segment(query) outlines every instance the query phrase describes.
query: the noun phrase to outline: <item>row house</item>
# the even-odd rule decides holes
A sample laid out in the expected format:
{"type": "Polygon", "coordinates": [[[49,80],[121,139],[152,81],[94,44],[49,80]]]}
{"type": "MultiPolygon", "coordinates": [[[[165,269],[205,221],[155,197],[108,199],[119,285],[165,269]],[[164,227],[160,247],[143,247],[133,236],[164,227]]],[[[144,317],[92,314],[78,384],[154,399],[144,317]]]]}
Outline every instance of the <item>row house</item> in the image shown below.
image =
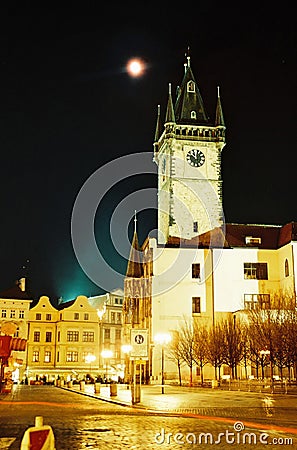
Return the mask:
{"type": "Polygon", "coordinates": [[[28,327],[28,341],[26,373],[28,379],[52,381],[60,376],[67,380],[73,379],[94,378],[98,376],[116,379],[121,376],[122,371],[121,338],[121,313],[123,298],[123,294],[120,290],[116,295],[108,294],[101,296],[88,298],[82,295],[71,301],[60,303],[57,308],[52,305],[48,297],[44,296],[40,298],[37,304],[29,310],[28,327]],[[111,300],[119,303],[112,308],[111,300]],[[111,351],[106,355],[106,350],[111,351]]]}

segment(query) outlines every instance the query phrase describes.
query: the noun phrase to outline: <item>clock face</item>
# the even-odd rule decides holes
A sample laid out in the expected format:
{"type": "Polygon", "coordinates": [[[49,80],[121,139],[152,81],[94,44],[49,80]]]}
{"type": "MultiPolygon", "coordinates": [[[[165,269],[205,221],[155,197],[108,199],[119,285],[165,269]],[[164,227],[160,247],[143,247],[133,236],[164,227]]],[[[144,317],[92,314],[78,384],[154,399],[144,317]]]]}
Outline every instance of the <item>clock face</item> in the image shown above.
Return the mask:
{"type": "Polygon", "coordinates": [[[205,161],[205,156],[202,151],[201,151],[198,149],[191,149],[187,154],[187,161],[191,166],[195,167],[199,167],[203,165],[205,161]]]}

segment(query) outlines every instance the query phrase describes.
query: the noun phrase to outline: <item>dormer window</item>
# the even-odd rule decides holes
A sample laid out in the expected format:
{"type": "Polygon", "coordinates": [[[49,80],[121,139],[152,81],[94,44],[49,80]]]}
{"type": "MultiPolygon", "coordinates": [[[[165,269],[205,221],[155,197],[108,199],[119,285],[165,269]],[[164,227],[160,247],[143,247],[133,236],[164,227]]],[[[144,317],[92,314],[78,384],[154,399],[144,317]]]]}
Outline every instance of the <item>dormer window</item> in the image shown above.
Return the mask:
{"type": "Polygon", "coordinates": [[[196,111],[191,111],[191,119],[196,119],[197,117],[196,111]]]}
{"type": "Polygon", "coordinates": [[[248,245],[260,245],[261,243],[261,238],[259,237],[246,236],[245,239],[245,243],[248,245]]]}
{"type": "Polygon", "coordinates": [[[195,84],[192,80],[188,82],[187,87],[187,91],[190,92],[195,92],[195,84]]]}

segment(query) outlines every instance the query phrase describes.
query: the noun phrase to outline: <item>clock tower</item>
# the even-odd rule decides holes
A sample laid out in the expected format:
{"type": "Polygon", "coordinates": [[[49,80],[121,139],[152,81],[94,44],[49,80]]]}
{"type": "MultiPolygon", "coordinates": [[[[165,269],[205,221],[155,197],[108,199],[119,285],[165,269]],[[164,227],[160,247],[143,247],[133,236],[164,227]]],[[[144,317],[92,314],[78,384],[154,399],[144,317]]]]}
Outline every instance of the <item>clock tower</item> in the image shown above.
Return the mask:
{"type": "Polygon", "coordinates": [[[176,100],[174,104],[170,84],[163,131],[161,127],[160,108],[158,105],[158,113],[154,144],[154,160],[158,166],[158,244],[166,244],[170,237],[177,237],[181,239],[190,239],[222,225],[223,221],[222,194],[221,161],[221,153],[225,143],[225,125],[222,110],[219,89],[218,93],[215,119],[212,123],[207,115],[201,96],[190,65],[190,59],[188,55],[184,75],[181,85],[177,89],[176,100]]]}

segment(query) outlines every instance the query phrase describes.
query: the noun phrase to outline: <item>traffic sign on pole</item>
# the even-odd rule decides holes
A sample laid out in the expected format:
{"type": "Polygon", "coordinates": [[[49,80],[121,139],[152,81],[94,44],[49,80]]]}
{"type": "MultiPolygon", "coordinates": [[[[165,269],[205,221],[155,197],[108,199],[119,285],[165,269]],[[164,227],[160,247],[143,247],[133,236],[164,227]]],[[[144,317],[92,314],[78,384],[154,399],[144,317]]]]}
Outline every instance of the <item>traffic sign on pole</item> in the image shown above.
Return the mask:
{"type": "Polygon", "coordinates": [[[131,333],[130,338],[131,348],[130,357],[133,358],[147,358],[148,356],[148,330],[146,329],[131,329],[131,333]]]}

